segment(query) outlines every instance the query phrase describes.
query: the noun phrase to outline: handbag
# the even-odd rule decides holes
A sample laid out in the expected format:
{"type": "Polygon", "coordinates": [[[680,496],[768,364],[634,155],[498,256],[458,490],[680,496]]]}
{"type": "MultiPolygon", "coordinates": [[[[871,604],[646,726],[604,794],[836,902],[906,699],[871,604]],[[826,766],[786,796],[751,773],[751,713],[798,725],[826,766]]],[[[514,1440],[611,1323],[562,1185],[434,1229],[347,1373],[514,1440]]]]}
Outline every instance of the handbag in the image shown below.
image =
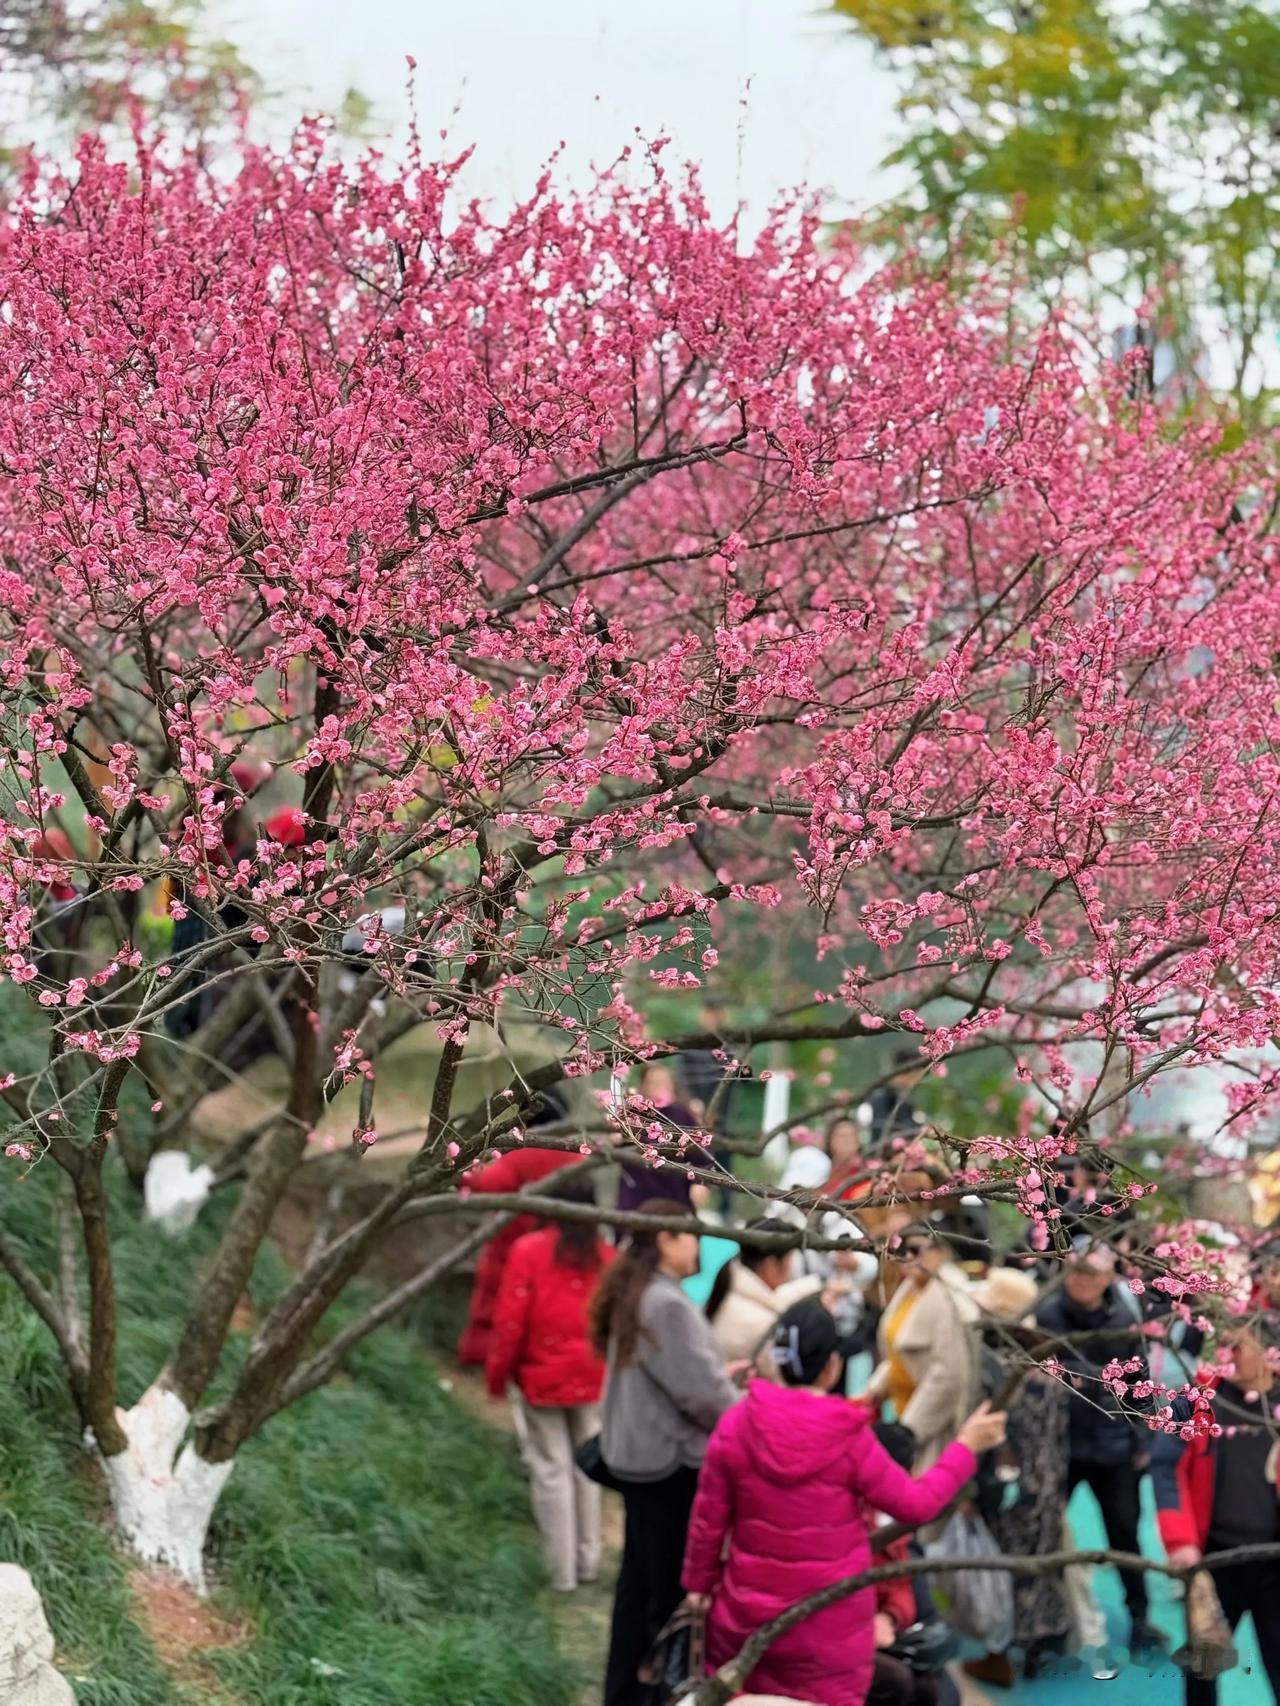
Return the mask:
{"type": "Polygon", "coordinates": [[[613,1474],[604,1457],[602,1447],[602,1436],[598,1433],[583,1441],[576,1449],[574,1455],[577,1468],[588,1479],[605,1489],[621,1492],[624,1484],[613,1474]]]}
{"type": "MultiPolygon", "coordinates": [[[[961,1633],[985,1642],[989,1651],[1001,1651],[1012,1643],[1014,1616],[1012,1577],[1006,1571],[971,1569],[949,1572],[941,1569],[931,1577],[931,1594],[949,1623],[961,1633]]],[[[944,1565],[948,1560],[981,1561],[999,1554],[983,1520],[958,1509],[946,1524],[938,1538],[925,1546],[925,1557],[944,1565]]]]}
{"type": "Polygon", "coordinates": [[[1173,1662],[1195,1677],[1210,1680],[1233,1668],[1239,1661],[1230,1626],[1226,1619],[1211,1575],[1206,1571],[1199,1571],[1190,1579],[1186,1593],[1187,1644],[1173,1654],[1173,1662]]]}
{"type": "MultiPolygon", "coordinates": [[[[598,1433],[585,1440],[575,1449],[574,1456],[577,1468],[587,1479],[608,1490],[622,1493],[625,1483],[614,1474],[603,1456],[602,1433],[598,1433]]],[[[643,1363],[636,1364],[657,1390],[679,1411],[679,1407],[652,1373],[643,1363]]]]}
{"type": "Polygon", "coordinates": [[[658,1690],[660,1701],[674,1703],[687,1696],[706,1679],[705,1648],[705,1612],[685,1604],[679,1606],[654,1640],[637,1673],[639,1682],[658,1690]]]}

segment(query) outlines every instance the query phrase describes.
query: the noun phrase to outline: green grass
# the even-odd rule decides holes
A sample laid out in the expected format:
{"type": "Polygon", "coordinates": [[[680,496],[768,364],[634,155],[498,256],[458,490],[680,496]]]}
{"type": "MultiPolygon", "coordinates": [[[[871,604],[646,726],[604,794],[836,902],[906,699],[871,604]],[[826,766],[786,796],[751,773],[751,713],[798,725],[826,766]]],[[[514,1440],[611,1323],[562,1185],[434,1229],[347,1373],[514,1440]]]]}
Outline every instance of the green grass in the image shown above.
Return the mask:
{"type": "Polygon", "coordinates": [[[41,1590],[59,1647],[59,1664],[72,1679],[80,1706],[167,1706],[175,1697],[145,1638],[131,1620],[124,1562],[105,1538],[101,1494],[95,1474],[77,1445],[62,1373],[44,1330],[8,1283],[0,1280],[0,1558],[26,1566],[41,1590]]]}
{"type": "MultiPolygon", "coordinates": [[[[124,1563],[110,1540],[95,1475],[78,1447],[76,1423],[52,1343],[7,1282],[0,1277],[0,1556],[28,1566],[38,1583],[80,1706],[425,1706],[568,1706],[575,1678],[558,1652],[540,1597],[543,1579],[528,1517],[527,1497],[509,1441],[463,1412],[444,1391],[429,1359],[409,1334],[390,1329],[365,1342],[345,1378],[275,1418],[243,1451],[215,1517],[212,1541],[218,1609],[249,1622],[249,1640],[208,1656],[209,1686],[168,1679],[130,1615],[124,1563]]],[[[131,1402],[161,1364],[227,1206],[222,1202],[188,1238],[173,1243],[139,1221],[136,1202],[122,1183],[113,1190],[113,1223],[122,1314],[121,1397],[131,1402]]],[[[54,1168],[46,1162],[20,1187],[3,1184],[4,1223],[41,1272],[49,1270],[48,1208],[54,1168]]],[[[262,1304],[282,1281],[279,1259],[266,1252],[250,1291],[262,1304]]]]}
{"type": "Polygon", "coordinates": [[[570,1676],[557,1654],[538,1598],[543,1572],[529,1538],[526,1491],[513,1467],[509,1443],[457,1409],[408,1337],[390,1333],[367,1344],[350,1386],[337,1387],[286,1412],[245,1455],[228,1490],[215,1537],[225,1551],[227,1582],[260,1631],[254,1644],[221,1657],[217,1668],[237,1690],[277,1706],[347,1706],[457,1702],[461,1706],[553,1706],[570,1698],[570,1676]],[[316,1662],[341,1674],[322,1677],[316,1662]]]}

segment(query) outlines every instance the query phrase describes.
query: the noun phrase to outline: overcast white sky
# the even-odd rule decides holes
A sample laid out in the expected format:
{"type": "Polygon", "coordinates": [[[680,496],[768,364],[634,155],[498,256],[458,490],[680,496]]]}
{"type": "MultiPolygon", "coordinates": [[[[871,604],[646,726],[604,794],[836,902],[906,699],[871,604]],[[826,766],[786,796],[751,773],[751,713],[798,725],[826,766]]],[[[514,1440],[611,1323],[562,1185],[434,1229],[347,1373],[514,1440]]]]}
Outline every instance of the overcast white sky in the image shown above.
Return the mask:
{"type": "Polygon", "coordinates": [[[371,99],[387,129],[404,124],[406,53],[417,60],[418,107],[426,137],[448,125],[453,143],[478,145],[467,189],[499,197],[526,192],[544,159],[563,140],[567,170],[577,177],[593,161],[608,162],[640,131],[671,134],[674,153],[700,162],[714,212],[727,216],[741,196],[758,213],[779,190],[805,183],[858,207],[882,193],[873,176],[893,129],[894,81],[873,63],[868,48],[831,23],[818,0],[651,0],[625,7],[602,0],[425,0],[217,0],[221,25],[272,85],[297,91],[291,103],[334,107],[350,85],[371,99]]]}

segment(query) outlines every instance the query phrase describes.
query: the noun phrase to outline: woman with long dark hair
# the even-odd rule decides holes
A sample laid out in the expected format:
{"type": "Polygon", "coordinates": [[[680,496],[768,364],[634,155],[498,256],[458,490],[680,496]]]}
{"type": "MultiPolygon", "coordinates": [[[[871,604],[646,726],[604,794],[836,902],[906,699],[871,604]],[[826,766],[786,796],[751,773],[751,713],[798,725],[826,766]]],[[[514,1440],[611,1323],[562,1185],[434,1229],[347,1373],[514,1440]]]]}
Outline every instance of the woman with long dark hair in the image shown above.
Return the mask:
{"type": "MultiPolygon", "coordinates": [[[[638,1680],[637,1671],[653,1639],[681,1600],[680,1575],[688,1518],[708,1437],[719,1417],[739,1395],[722,1363],[708,1322],[680,1287],[698,1269],[697,1233],[660,1230],[633,1230],[618,1259],[603,1276],[590,1309],[591,1341],[607,1361],[600,1451],[621,1491],[625,1508],[624,1548],[615,1595],[603,1706],[647,1706],[655,1694],[638,1680]]],[[[683,1219],[687,1211],[672,1201],[648,1201],[638,1211],[656,1218],[683,1219]]]]}
{"type": "MultiPolygon", "coordinates": [[[[1069,1460],[1069,1387],[1059,1380],[1040,1374],[1034,1362],[1009,1401],[1007,1448],[1003,1456],[1006,1468],[1016,1469],[1016,1497],[1009,1503],[1004,1497],[982,1512],[998,1550],[1009,1555],[1053,1552],[1061,1543],[1066,1515],[1065,1465],[1069,1460]]],[[[1003,1386],[1010,1352],[1027,1354],[1041,1334],[1029,1323],[1039,1295],[1033,1276],[1004,1266],[992,1270],[973,1298],[989,1321],[989,1343],[983,1357],[1003,1386]]],[[[1073,1623],[1067,1586],[1061,1574],[1012,1577],[1014,1618],[1011,1644],[1023,1650],[1024,1675],[1032,1678],[1048,1653],[1061,1649],[1073,1623]]],[[[976,1680],[1012,1689],[1018,1677],[1011,1653],[993,1651],[962,1666],[976,1680]]]]}
{"type": "MultiPolygon", "coordinates": [[[[588,1341],[587,1318],[590,1298],[616,1252],[601,1240],[594,1220],[570,1219],[523,1235],[510,1250],[498,1290],[486,1363],[486,1382],[495,1399],[514,1382],[525,1421],[524,1448],[530,1476],[532,1505],[554,1589],[567,1592],[597,1576],[600,1562],[600,1488],[580,1473],[574,1460],[577,1447],[597,1433],[604,1366],[588,1341]]],[[[569,1179],[550,1193],[562,1201],[580,1204],[592,1202],[591,1184],[586,1179],[569,1179]]]]}

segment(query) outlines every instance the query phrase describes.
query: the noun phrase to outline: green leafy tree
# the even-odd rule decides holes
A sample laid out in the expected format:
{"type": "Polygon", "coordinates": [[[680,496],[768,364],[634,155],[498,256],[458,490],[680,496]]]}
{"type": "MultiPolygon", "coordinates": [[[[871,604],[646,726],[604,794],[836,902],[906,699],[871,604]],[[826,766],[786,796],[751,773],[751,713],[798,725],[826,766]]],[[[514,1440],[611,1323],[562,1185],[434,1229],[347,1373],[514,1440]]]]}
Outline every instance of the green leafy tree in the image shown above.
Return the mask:
{"type": "Polygon", "coordinates": [[[123,120],[134,103],[167,123],[203,130],[227,120],[254,91],[257,79],[236,48],[206,27],[199,0],[8,0],[0,11],[0,135],[10,158],[15,148],[28,143],[33,130],[49,125],[99,127],[123,120]]]}
{"type": "Polygon", "coordinates": [[[1130,318],[1149,350],[1158,338],[1183,375],[1212,370],[1245,418],[1263,413],[1276,362],[1278,185],[1280,162],[1280,9],[1267,0],[835,0],[834,6],[902,76],[904,135],[886,163],[907,170],[907,187],[884,214],[884,228],[936,252],[990,256],[999,242],[1044,294],[1085,294],[1095,306],[1111,297],[1133,311],[1158,298],[1157,321],[1130,318]]]}

